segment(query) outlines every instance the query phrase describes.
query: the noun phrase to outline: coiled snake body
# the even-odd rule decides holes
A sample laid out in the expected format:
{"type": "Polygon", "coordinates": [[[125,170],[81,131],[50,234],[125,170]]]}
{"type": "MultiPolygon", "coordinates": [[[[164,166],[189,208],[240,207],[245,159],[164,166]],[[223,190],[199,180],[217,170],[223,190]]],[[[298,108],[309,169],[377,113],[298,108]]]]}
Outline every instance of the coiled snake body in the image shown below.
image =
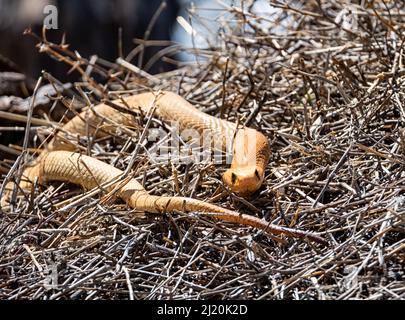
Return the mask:
{"type": "MultiPolygon", "coordinates": [[[[181,97],[173,93],[164,91],[159,93],[151,92],[130,96],[114,101],[115,105],[144,113],[148,113],[153,108],[155,115],[165,121],[176,122],[180,129],[192,128],[202,135],[210,132],[213,141],[218,140],[222,141],[222,147],[227,147],[231,143],[233,156],[231,166],[223,175],[223,181],[234,192],[242,196],[246,196],[256,191],[263,183],[265,168],[269,160],[270,152],[267,138],[259,132],[250,128],[238,128],[236,124],[213,117],[200,111],[181,97]]],[[[26,168],[23,174],[23,180],[20,184],[22,189],[27,189],[36,178],[40,181],[53,180],[67,181],[81,185],[86,188],[93,188],[107,183],[122,175],[122,171],[91,157],[72,152],[72,146],[64,141],[60,135],[56,135],[49,144],[46,150],[42,152],[33,165],[26,168]]],[[[253,216],[239,213],[208,203],[191,198],[158,196],[151,195],[133,178],[121,185],[115,184],[108,186],[108,191],[115,191],[129,206],[141,210],[156,213],[167,212],[175,210],[186,212],[193,211],[227,221],[249,225],[264,230],[269,233],[284,234],[301,238],[306,238],[319,242],[325,241],[316,234],[270,224],[264,220],[253,216]]],[[[97,135],[115,130],[115,124],[121,124],[125,126],[135,126],[135,120],[133,116],[102,103],[78,115],[63,126],[62,131],[82,135],[97,135]]],[[[6,192],[2,200],[2,206],[6,204],[13,186],[10,182],[6,188],[6,192]]]]}

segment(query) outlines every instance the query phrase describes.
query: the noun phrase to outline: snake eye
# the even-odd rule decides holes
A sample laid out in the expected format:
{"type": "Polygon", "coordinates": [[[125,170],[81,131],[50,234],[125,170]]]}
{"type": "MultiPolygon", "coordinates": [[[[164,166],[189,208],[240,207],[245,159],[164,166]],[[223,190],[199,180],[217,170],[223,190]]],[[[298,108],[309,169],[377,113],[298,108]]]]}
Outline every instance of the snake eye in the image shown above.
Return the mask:
{"type": "Polygon", "coordinates": [[[260,176],[258,171],[259,170],[255,169],[255,175],[260,181],[260,176]]]}
{"type": "Polygon", "coordinates": [[[236,174],[232,172],[231,176],[232,184],[236,184],[235,183],[237,179],[237,175],[236,174]]]}

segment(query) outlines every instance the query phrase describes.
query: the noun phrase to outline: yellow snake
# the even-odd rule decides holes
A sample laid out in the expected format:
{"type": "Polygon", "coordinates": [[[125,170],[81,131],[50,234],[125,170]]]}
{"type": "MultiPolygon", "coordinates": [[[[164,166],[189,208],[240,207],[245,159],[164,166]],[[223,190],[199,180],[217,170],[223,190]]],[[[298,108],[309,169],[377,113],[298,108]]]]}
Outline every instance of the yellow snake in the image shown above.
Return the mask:
{"type": "MultiPolygon", "coordinates": [[[[161,92],[150,92],[129,96],[112,102],[116,105],[137,112],[148,113],[153,109],[155,115],[160,119],[177,123],[180,130],[192,128],[202,136],[208,132],[212,135],[212,141],[221,141],[223,149],[231,142],[233,155],[231,166],[223,175],[223,181],[234,192],[242,196],[248,196],[260,188],[264,179],[265,168],[269,160],[270,150],[267,138],[261,133],[251,128],[239,128],[234,123],[216,118],[200,111],[180,96],[171,92],[163,91],[161,92]]],[[[91,157],[72,152],[72,145],[64,141],[60,135],[56,135],[49,144],[46,151],[42,152],[33,165],[25,168],[20,188],[27,189],[36,178],[41,182],[52,180],[66,181],[81,185],[85,188],[101,187],[106,184],[123,175],[122,171],[91,157]]],[[[169,212],[175,210],[183,212],[196,212],[223,220],[252,226],[270,233],[279,234],[286,234],[294,237],[305,238],[319,242],[325,241],[316,234],[270,224],[264,220],[253,216],[239,213],[208,203],[191,198],[179,197],[154,196],[149,194],[135,179],[131,179],[122,185],[118,182],[107,187],[107,191],[113,191],[131,207],[141,210],[154,213],[169,212]]],[[[63,126],[62,131],[82,135],[101,135],[116,130],[116,124],[132,127],[136,124],[135,117],[102,103],[87,110],[76,116],[63,126]]],[[[6,203],[13,186],[9,183],[6,187],[6,192],[2,200],[2,207],[6,203]]]]}

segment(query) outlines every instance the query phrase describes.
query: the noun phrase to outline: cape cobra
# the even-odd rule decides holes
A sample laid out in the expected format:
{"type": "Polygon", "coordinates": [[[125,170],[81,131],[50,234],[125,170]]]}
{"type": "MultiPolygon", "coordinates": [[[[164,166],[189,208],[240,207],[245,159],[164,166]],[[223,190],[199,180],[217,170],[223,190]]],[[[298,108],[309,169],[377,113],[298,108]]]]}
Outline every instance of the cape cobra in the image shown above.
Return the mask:
{"type": "MultiPolygon", "coordinates": [[[[213,117],[198,110],[183,98],[171,92],[164,91],[159,93],[151,92],[130,96],[113,101],[115,105],[135,111],[141,111],[147,114],[153,106],[156,116],[165,121],[175,121],[181,130],[191,128],[203,135],[208,131],[212,133],[213,139],[221,139],[223,148],[231,141],[233,154],[231,166],[223,175],[223,181],[234,192],[242,196],[246,196],[256,191],[263,183],[265,168],[269,160],[270,152],[267,138],[261,133],[251,128],[239,128],[234,123],[213,117]]],[[[25,190],[37,178],[41,182],[48,180],[56,180],[67,181],[81,185],[86,188],[93,188],[109,182],[122,175],[122,171],[93,158],[71,152],[73,146],[64,140],[57,134],[49,144],[46,150],[42,152],[33,165],[25,169],[20,187],[25,190]]],[[[242,214],[211,204],[191,198],[156,196],[150,195],[134,178],[122,186],[112,185],[108,190],[115,190],[120,197],[131,207],[141,210],[156,213],[176,210],[184,212],[195,211],[220,219],[252,226],[276,234],[281,233],[300,238],[306,238],[319,242],[325,241],[316,234],[270,224],[266,221],[250,215],[242,214]]],[[[135,118],[129,114],[118,110],[102,103],[76,116],[62,127],[62,131],[82,135],[98,135],[116,130],[114,123],[130,127],[136,124],[135,118]]],[[[2,200],[2,204],[6,203],[13,186],[7,184],[5,196],[2,200]]]]}

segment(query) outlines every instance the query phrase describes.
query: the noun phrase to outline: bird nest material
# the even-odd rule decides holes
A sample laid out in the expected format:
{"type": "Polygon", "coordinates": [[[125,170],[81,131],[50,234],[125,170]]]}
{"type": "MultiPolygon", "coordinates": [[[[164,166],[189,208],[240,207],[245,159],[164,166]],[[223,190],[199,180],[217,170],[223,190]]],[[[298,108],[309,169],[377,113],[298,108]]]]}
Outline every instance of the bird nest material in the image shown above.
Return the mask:
{"type": "MultiPolygon", "coordinates": [[[[242,199],[229,192],[221,181],[221,174],[227,167],[206,162],[181,164],[156,161],[148,152],[160,142],[144,139],[150,127],[163,128],[170,137],[171,129],[155,118],[148,122],[140,116],[137,129],[118,126],[115,135],[98,139],[71,137],[79,150],[125,171],[131,163],[134,174],[147,190],[156,195],[181,195],[215,203],[221,206],[265,218],[275,224],[319,233],[328,240],[328,246],[280,236],[270,237],[257,230],[176,212],[159,215],[136,212],[103,190],[89,192],[73,185],[58,183],[33,188],[31,193],[14,195],[14,205],[0,214],[0,299],[399,299],[405,299],[404,261],[405,257],[405,170],[405,105],[404,27],[405,5],[403,1],[320,1],[270,2],[275,11],[268,15],[256,12],[254,3],[240,6],[224,6],[222,25],[212,47],[190,50],[197,55],[197,62],[167,73],[152,76],[145,71],[154,61],[149,61],[144,71],[122,57],[112,64],[97,57],[85,59],[64,45],[48,42],[45,36],[39,38],[39,50],[69,65],[83,79],[70,87],[46,73],[41,77],[24,113],[19,115],[4,103],[1,116],[30,124],[21,147],[2,145],[2,150],[18,155],[17,161],[5,160],[0,163],[3,188],[6,181],[18,180],[24,164],[50,134],[55,133],[62,123],[85,106],[128,93],[162,89],[176,92],[205,112],[259,129],[270,139],[272,151],[264,185],[251,199],[242,199]],[[52,85],[51,96],[40,109],[35,98],[44,82],[52,85]]],[[[170,54],[178,50],[178,46],[168,47],[159,57],[175,63],[170,54]]],[[[142,42],[130,55],[135,58],[149,42],[142,42]]]]}

